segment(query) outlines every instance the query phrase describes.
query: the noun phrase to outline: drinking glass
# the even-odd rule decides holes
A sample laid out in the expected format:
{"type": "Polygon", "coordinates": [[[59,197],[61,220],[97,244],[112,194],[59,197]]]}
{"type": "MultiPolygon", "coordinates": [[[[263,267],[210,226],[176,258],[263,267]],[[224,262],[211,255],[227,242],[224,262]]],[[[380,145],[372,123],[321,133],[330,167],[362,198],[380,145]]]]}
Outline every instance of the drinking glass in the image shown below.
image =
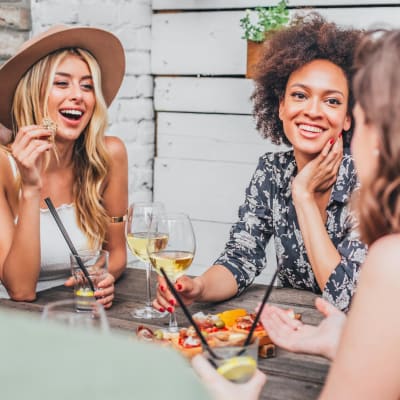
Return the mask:
{"type": "Polygon", "coordinates": [[[91,286],[89,281],[80,267],[78,260],[79,259],[81,263],[86,269],[89,278],[93,286],[94,290],[98,290],[98,284],[107,277],[109,254],[108,250],[80,250],[75,254],[70,254],[71,275],[75,278],[74,291],[75,298],[77,301],[77,311],[83,312],[91,310],[91,305],[96,300],[91,286]]]}
{"type": "MultiPolygon", "coordinates": [[[[181,213],[171,214],[166,213],[155,215],[152,219],[149,230],[148,237],[166,237],[167,239],[164,246],[160,246],[154,241],[148,241],[147,246],[148,253],[151,263],[157,272],[161,275],[161,268],[163,268],[169,279],[174,282],[181,276],[182,276],[191,264],[194,257],[196,247],[194,231],[189,216],[181,213]]],[[[170,313],[169,331],[174,332],[178,331],[178,325],[176,319],[175,313],[170,313]]]]}
{"type": "Polygon", "coordinates": [[[105,311],[101,303],[95,302],[90,303],[90,309],[83,313],[77,311],[78,301],[77,299],[68,299],[66,300],[61,300],[48,303],[43,309],[41,317],[42,321],[53,321],[57,323],[60,323],[69,328],[91,329],[103,333],[109,332],[109,327],[105,311]]]}
{"type": "Polygon", "coordinates": [[[145,307],[137,308],[131,313],[134,318],[146,319],[163,318],[167,313],[162,313],[152,307],[151,300],[151,266],[147,252],[147,242],[155,243],[156,247],[161,249],[165,246],[168,239],[166,235],[155,235],[149,238],[148,233],[152,217],[161,213],[165,212],[163,204],[159,202],[135,202],[130,205],[128,209],[126,228],[126,238],[128,246],[132,254],[145,263],[146,277],[146,294],[145,307]]]}
{"type": "Polygon", "coordinates": [[[259,342],[258,338],[254,338],[253,342],[246,346],[242,345],[214,346],[212,348],[213,355],[206,351],[205,352],[205,356],[215,367],[218,373],[234,383],[244,383],[251,379],[256,371],[258,362],[258,356],[259,342]]]}

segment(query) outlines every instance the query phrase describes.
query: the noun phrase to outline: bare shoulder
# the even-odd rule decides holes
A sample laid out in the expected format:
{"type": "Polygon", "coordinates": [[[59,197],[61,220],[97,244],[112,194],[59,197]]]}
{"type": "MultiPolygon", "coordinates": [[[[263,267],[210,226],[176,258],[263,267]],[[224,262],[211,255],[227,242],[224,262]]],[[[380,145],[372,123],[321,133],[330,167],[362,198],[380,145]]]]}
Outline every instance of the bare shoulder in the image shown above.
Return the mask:
{"type": "Polygon", "coordinates": [[[369,248],[368,255],[365,264],[365,273],[376,278],[388,280],[398,278],[400,283],[400,266],[398,261],[400,257],[400,234],[389,234],[375,241],[369,248]]]}
{"type": "Polygon", "coordinates": [[[115,136],[105,136],[105,143],[108,151],[112,159],[117,159],[121,157],[126,157],[126,147],[123,141],[119,138],[115,136]]]}

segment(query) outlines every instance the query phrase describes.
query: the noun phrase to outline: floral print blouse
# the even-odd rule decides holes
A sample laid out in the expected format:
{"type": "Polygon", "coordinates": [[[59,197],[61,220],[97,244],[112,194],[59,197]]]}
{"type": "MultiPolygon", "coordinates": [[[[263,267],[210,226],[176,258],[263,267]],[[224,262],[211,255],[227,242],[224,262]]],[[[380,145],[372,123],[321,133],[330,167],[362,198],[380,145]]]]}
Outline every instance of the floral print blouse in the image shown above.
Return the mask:
{"type": "MultiPolygon", "coordinates": [[[[238,283],[238,294],[242,293],[267,266],[265,248],[272,235],[275,243],[277,263],[281,268],[278,276],[283,286],[310,290],[315,293],[321,294],[307,255],[291,194],[291,183],[297,171],[293,150],[284,152],[267,153],[261,157],[246,192],[245,202],[239,209],[239,221],[232,226],[229,239],[223,252],[214,264],[223,265],[231,271],[238,283]]],[[[322,293],[323,297],[340,309],[347,311],[356,287],[360,266],[366,257],[367,247],[359,239],[354,218],[350,213],[347,203],[352,192],[358,185],[352,159],[347,147],[344,152],[337,179],[332,190],[327,209],[326,231],[341,256],[341,260],[330,276],[322,293]]]]}

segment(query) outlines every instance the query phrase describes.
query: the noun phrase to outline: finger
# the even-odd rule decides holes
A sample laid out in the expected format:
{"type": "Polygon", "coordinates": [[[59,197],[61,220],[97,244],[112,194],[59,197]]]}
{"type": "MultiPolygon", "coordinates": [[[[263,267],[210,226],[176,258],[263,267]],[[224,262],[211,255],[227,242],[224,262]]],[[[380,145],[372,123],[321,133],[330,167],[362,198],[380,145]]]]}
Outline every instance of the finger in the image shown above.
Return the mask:
{"type": "Polygon", "coordinates": [[[104,306],[104,308],[108,309],[109,308],[112,306],[112,302],[114,298],[114,294],[101,298],[96,299],[96,301],[104,306]]]}
{"type": "Polygon", "coordinates": [[[166,308],[159,303],[157,299],[153,300],[152,304],[153,308],[159,311],[160,312],[165,312],[166,308]]]}
{"type": "Polygon", "coordinates": [[[170,307],[172,306],[170,302],[171,296],[170,298],[169,292],[165,291],[162,291],[158,288],[156,297],[157,303],[156,309],[157,307],[161,307],[167,310],[169,306],[170,307]]]}
{"type": "Polygon", "coordinates": [[[114,285],[112,285],[100,290],[96,290],[95,292],[95,296],[98,297],[104,297],[113,294],[115,291],[114,285]]]}
{"type": "Polygon", "coordinates": [[[100,281],[97,286],[99,287],[97,288],[105,288],[110,286],[114,284],[115,280],[114,276],[110,274],[107,274],[106,278],[100,281]]]}
{"type": "Polygon", "coordinates": [[[319,311],[326,317],[330,315],[337,314],[341,314],[341,311],[324,299],[319,297],[315,300],[315,305],[318,311],[319,311]]]}
{"type": "Polygon", "coordinates": [[[178,291],[182,293],[182,294],[187,293],[188,293],[193,290],[193,280],[189,277],[185,275],[181,276],[183,277],[178,278],[175,285],[178,291]]]}
{"type": "Polygon", "coordinates": [[[326,157],[329,153],[335,141],[335,139],[331,137],[324,146],[319,156],[320,156],[321,159],[327,158],[326,157]]]}
{"type": "Polygon", "coordinates": [[[65,283],[64,281],[64,285],[68,287],[71,287],[75,285],[76,281],[74,277],[70,277],[65,283]]]}
{"type": "Polygon", "coordinates": [[[209,384],[213,382],[216,383],[224,379],[209,362],[203,355],[199,354],[192,358],[191,363],[193,368],[199,376],[201,380],[209,384]]]}
{"type": "Polygon", "coordinates": [[[255,397],[253,398],[258,398],[261,391],[265,384],[267,380],[267,376],[262,372],[258,369],[257,369],[255,373],[251,379],[247,383],[241,384],[247,386],[247,390],[251,391],[255,397]]]}

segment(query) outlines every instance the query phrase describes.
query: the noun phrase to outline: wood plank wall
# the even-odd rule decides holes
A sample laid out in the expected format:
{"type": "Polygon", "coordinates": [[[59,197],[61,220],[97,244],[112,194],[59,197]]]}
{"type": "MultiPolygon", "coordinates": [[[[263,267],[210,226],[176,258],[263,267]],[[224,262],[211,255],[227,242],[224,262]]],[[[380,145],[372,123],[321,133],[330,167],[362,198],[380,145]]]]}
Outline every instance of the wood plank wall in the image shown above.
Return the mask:
{"type": "MultiPolygon", "coordinates": [[[[226,0],[153,0],[152,43],[151,69],[155,77],[154,103],[156,114],[156,133],[157,151],[154,168],[154,200],[163,201],[169,210],[186,212],[191,216],[194,224],[198,246],[196,256],[189,273],[199,274],[212,263],[221,251],[228,236],[230,226],[236,220],[238,206],[244,201],[244,192],[260,156],[267,151],[275,151],[277,147],[260,138],[251,115],[252,109],[250,98],[253,88],[252,80],[245,79],[246,48],[239,22],[246,8],[275,5],[278,1],[226,0]]],[[[342,25],[351,25],[363,28],[400,28],[400,1],[366,0],[353,1],[339,0],[290,0],[291,13],[303,6],[313,7],[328,19],[342,25]]],[[[257,281],[266,282],[276,267],[273,245],[268,247],[268,266],[257,281]]]]}

